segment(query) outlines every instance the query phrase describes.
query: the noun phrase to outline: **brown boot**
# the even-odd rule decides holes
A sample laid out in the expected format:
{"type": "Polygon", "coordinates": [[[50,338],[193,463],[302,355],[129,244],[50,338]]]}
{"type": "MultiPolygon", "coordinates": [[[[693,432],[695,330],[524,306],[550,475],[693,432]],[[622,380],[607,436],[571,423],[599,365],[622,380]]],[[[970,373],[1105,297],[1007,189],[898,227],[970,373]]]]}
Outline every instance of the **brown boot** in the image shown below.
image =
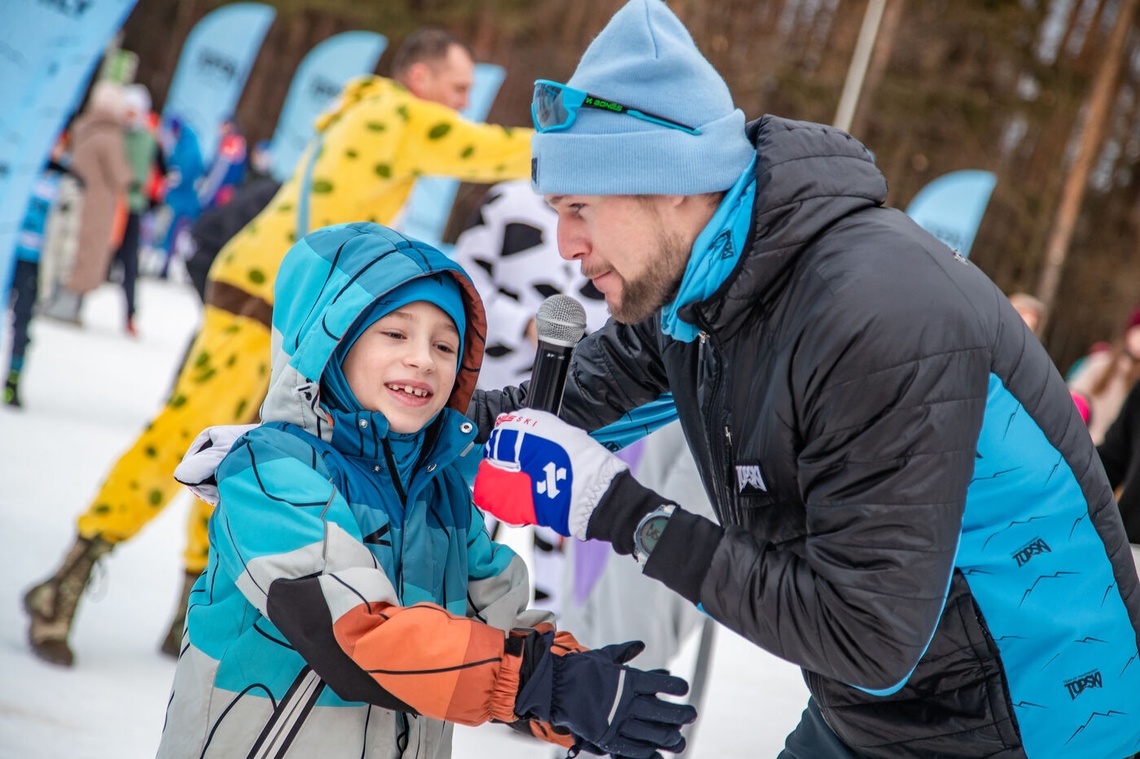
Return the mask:
{"type": "Polygon", "coordinates": [[[113,544],[100,537],[89,538],[78,538],[67,554],[62,564],[52,577],[29,590],[24,597],[24,608],[31,617],[28,633],[28,639],[34,653],[41,659],[65,666],[72,666],[74,656],[67,642],[79,602],[89,581],[92,570],[97,561],[112,550],[113,544]]]}
{"type": "Polygon", "coordinates": [[[186,620],[190,593],[200,574],[187,570],[185,574],[179,601],[169,629],[160,647],[161,652],[176,659],[180,655],[182,641],[186,620]]]}

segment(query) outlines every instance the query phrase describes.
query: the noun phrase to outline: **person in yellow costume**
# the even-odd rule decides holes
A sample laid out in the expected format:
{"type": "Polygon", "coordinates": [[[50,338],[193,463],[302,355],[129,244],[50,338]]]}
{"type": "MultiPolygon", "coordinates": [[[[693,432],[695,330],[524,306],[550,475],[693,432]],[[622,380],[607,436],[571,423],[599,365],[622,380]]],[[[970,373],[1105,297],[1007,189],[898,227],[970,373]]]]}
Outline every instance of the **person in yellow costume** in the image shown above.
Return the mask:
{"type": "MultiPolygon", "coordinates": [[[[392,79],[369,75],[352,80],[316,125],[317,134],[307,147],[293,174],[264,209],[220,251],[209,273],[203,324],[190,349],[167,402],[126,453],[117,460],[85,513],[79,517],[76,540],[52,576],[26,593],[23,604],[30,617],[28,640],[37,657],[69,667],[74,659],[68,640],[77,608],[95,563],[118,544],[133,537],[172,500],[181,486],[171,476],[191,441],[204,427],[255,421],[270,375],[270,323],[275,275],[286,250],[309,230],[343,222],[368,221],[394,226],[418,176],[437,175],[486,184],[530,175],[530,130],[468,122],[457,112],[466,105],[474,74],[473,58],[465,46],[443,30],[425,29],[409,37],[393,57],[392,79]]],[[[206,526],[212,507],[196,500],[188,524],[188,545],[184,558],[187,578],[176,616],[161,649],[177,656],[190,586],[206,565],[208,548],[206,526]]]]}

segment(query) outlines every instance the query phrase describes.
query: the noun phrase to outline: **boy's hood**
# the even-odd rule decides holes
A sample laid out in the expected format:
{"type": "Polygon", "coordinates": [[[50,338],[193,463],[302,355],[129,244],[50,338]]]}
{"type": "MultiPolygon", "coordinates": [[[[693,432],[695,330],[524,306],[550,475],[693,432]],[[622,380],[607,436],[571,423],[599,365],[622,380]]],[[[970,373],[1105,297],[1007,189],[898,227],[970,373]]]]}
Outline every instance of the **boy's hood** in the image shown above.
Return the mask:
{"type": "Polygon", "coordinates": [[[275,284],[275,303],[272,322],[272,370],[269,389],[261,411],[262,422],[291,422],[327,440],[332,438],[328,416],[319,404],[320,378],[337,344],[366,308],[382,295],[412,279],[441,273],[455,277],[463,295],[467,321],[459,373],[446,407],[465,413],[476,384],[484,348],[487,321],[476,289],[462,268],[433,247],[376,224],[362,222],[336,225],[314,231],[295,244],[284,257],[275,284]]]}

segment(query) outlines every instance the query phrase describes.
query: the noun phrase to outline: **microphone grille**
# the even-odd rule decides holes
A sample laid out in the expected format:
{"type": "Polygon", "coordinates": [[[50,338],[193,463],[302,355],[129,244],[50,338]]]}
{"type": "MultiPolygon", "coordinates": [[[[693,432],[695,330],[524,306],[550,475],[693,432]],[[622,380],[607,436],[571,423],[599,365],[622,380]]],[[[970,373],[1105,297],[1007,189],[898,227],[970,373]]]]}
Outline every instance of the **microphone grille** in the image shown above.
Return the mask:
{"type": "Polygon", "coordinates": [[[536,314],[536,328],[539,341],[567,347],[574,347],[585,333],[587,324],[585,309],[577,300],[570,296],[562,294],[557,294],[544,299],[536,314]]]}

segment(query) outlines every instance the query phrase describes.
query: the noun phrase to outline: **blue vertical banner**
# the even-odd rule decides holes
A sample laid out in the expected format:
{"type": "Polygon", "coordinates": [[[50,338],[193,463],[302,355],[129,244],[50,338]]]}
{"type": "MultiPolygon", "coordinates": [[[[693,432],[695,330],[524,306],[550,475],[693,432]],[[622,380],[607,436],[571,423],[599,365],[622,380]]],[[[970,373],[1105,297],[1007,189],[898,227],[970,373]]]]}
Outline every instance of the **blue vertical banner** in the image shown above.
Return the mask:
{"type": "Polygon", "coordinates": [[[277,12],[271,7],[260,3],[234,3],[217,8],[206,15],[194,26],[183,45],[162,112],[162,119],[165,124],[175,117],[189,124],[198,137],[202,156],[207,166],[212,162],[218,146],[220,124],[233,114],[265,35],[277,12]]]}
{"type": "MultiPolygon", "coordinates": [[[[46,162],[54,142],[77,107],[106,47],[133,9],[137,0],[0,0],[0,91],[4,103],[0,111],[0,314],[6,302],[17,234],[35,181],[46,162]]],[[[0,319],[0,335],[7,326],[7,320],[0,319]]]]}
{"type": "Polygon", "coordinates": [[[996,176],[992,172],[977,170],[961,170],[942,175],[924,186],[914,197],[906,209],[907,214],[929,232],[964,257],[968,258],[973,242],[996,182],[996,176]]]}
{"type": "MultiPolygon", "coordinates": [[[[447,254],[453,246],[442,243],[442,238],[459,185],[459,180],[443,177],[425,177],[417,181],[405,208],[403,221],[400,226],[402,232],[430,244],[447,254]]],[[[505,77],[504,68],[493,64],[479,63],[475,67],[474,81],[467,108],[462,111],[463,116],[471,121],[480,122],[485,119],[505,77]]]]}
{"type": "Polygon", "coordinates": [[[314,122],[317,118],[339,94],[347,82],[353,77],[373,72],[380,57],[387,46],[387,38],[377,33],[364,31],[346,31],[325,39],[310,50],[298,66],[291,83],[269,147],[271,162],[270,174],[280,182],[286,181],[292,174],[303,150],[315,134],[314,122]]]}

